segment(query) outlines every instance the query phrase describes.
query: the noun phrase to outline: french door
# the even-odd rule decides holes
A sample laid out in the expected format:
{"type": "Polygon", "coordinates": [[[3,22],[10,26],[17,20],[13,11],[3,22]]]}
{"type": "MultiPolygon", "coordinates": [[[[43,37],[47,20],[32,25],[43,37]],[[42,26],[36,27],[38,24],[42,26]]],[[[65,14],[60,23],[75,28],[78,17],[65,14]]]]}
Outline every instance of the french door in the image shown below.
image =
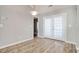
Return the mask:
{"type": "Polygon", "coordinates": [[[64,14],[60,14],[51,16],[47,16],[43,18],[43,23],[44,21],[43,26],[43,30],[44,34],[43,32],[44,37],[53,38],[54,39],[65,40],[66,38],[66,17],[67,19],[65,12],[64,14]]]}

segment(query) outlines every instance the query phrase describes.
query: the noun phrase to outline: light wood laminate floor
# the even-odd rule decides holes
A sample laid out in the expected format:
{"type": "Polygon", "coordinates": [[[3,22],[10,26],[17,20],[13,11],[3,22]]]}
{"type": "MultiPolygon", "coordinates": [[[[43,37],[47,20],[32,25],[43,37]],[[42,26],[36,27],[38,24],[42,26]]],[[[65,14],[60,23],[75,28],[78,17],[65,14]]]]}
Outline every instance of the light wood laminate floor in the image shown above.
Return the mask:
{"type": "Polygon", "coordinates": [[[28,41],[18,44],[17,44],[13,46],[8,47],[1,49],[0,48],[0,52],[5,53],[75,53],[76,52],[76,48],[74,44],[71,44],[63,41],[57,40],[46,38],[35,38],[35,39],[28,41]]]}

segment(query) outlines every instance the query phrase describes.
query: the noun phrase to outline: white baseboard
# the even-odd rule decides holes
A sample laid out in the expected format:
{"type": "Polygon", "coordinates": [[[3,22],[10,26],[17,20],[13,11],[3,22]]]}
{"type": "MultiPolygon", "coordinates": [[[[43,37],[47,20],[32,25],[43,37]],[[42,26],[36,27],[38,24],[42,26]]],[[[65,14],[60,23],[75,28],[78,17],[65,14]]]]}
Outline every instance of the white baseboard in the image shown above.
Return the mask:
{"type": "MultiPolygon", "coordinates": [[[[76,49],[78,49],[79,50],[79,47],[78,47],[76,42],[68,41],[67,40],[60,40],[60,41],[64,41],[64,42],[71,43],[71,44],[75,44],[76,45],[76,49]]],[[[46,37],[42,36],[39,35],[40,38],[46,38],[46,37]]],[[[50,38],[50,39],[54,39],[54,38],[50,38]]],[[[58,40],[58,39],[55,39],[58,40]]],[[[48,37],[47,37],[48,38],[48,37]]]]}
{"type": "MultiPolygon", "coordinates": [[[[13,42],[13,43],[2,46],[0,46],[0,49],[4,48],[15,45],[26,41],[32,40],[34,38],[29,38],[21,41],[13,42]]],[[[64,40],[65,42],[71,43],[76,45],[76,43],[74,42],[64,40]]],[[[43,36],[38,36],[41,38],[46,38],[43,36]]],[[[79,47],[77,47],[77,50],[79,50],[79,47]]],[[[62,40],[62,41],[63,41],[63,40],[62,40]]]]}
{"type": "MultiPolygon", "coordinates": [[[[61,40],[62,41],[64,41],[68,43],[76,44],[77,43],[65,40],[61,40]]],[[[47,38],[43,36],[42,36],[37,36],[41,38],[47,38]]],[[[55,39],[55,38],[49,38],[51,39],[55,39]]],[[[58,40],[60,39],[56,39],[57,40],[58,40]]],[[[48,38],[50,37],[47,37],[48,38]]]]}
{"type": "Polygon", "coordinates": [[[79,46],[77,45],[76,44],[76,48],[79,52],[79,46]]]}
{"type": "Polygon", "coordinates": [[[77,47],[77,51],[79,51],[79,47],[77,47]]]}
{"type": "Polygon", "coordinates": [[[30,38],[20,41],[15,42],[2,46],[0,46],[0,49],[4,48],[15,45],[26,41],[32,40],[34,38],[30,38]]]}
{"type": "MultiPolygon", "coordinates": [[[[77,51],[79,51],[79,47],[76,42],[73,42],[65,40],[60,40],[62,41],[73,44],[77,45],[76,46],[77,51]]],[[[46,38],[47,37],[41,36],[38,37],[42,38],[46,38]]],[[[49,38],[52,39],[54,38],[49,38]]]]}

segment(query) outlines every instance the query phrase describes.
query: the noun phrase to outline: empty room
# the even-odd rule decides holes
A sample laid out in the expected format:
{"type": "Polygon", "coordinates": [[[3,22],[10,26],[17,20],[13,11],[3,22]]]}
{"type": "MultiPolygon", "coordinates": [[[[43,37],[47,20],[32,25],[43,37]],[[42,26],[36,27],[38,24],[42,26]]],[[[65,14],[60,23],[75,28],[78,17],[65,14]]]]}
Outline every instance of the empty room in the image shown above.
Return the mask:
{"type": "Polygon", "coordinates": [[[78,53],[79,51],[79,35],[78,37],[79,33],[79,6],[77,5],[0,5],[0,53],[78,53]]]}

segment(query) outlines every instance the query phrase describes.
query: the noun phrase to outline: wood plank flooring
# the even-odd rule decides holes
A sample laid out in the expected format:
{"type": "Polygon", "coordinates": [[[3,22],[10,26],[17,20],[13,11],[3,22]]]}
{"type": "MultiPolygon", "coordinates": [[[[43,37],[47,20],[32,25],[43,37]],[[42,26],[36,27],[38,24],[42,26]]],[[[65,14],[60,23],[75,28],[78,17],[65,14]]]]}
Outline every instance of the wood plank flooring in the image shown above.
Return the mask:
{"type": "Polygon", "coordinates": [[[8,47],[1,49],[0,50],[1,53],[75,53],[76,51],[76,46],[73,44],[68,43],[63,41],[57,40],[46,38],[35,38],[35,39],[25,42],[18,44],[17,44],[13,46],[8,47]]]}

